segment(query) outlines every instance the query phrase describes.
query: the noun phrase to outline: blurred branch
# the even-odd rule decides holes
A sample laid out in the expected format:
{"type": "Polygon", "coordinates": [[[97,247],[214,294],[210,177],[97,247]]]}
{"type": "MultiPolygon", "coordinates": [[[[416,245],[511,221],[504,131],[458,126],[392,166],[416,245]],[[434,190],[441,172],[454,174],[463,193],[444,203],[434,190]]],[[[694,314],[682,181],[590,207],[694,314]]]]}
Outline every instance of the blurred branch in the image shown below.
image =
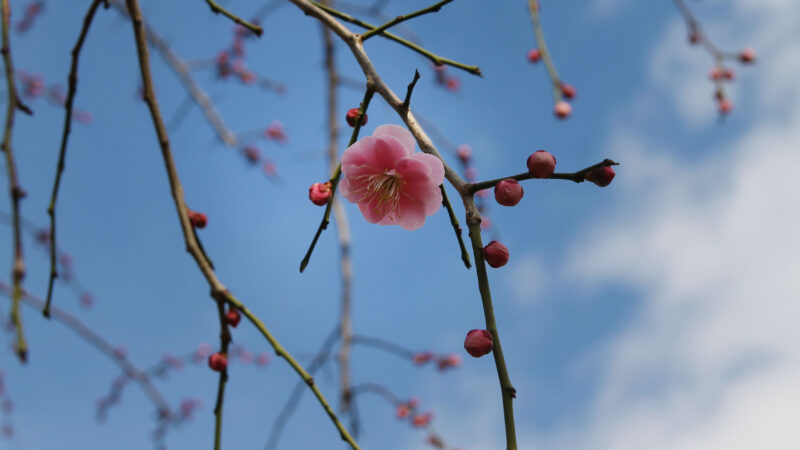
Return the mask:
{"type": "Polygon", "coordinates": [[[8,103],[2,145],[2,150],[6,156],[6,168],[9,181],[9,193],[12,206],[13,225],[13,259],[11,276],[13,285],[11,313],[11,321],[16,331],[15,352],[22,363],[26,362],[28,350],[19,309],[19,304],[23,293],[22,286],[22,281],[25,275],[25,264],[24,260],[20,226],[20,201],[25,195],[19,183],[16,164],[12,147],[12,137],[15,114],[18,109],[32,115],[31,110],[21,102],[16,88],[14,67],[11,54],[9,32],[11,14],[9,0],[3,0],[0,6],[2,17],[2,47],[0,51],[3,56],[7,86],[8,103]]]}
{"type": "Polygon", "coordinates": [[[285,350],[260,319],[256,316],[231,294],[218,278],[200,249],[194,236],[193,227],[188,216],[188,211],[172,153],[169,139],[156,98],[151,74],[146,33],[138,0],[126,0],[133,27],[144,90],[144,98],[149,108],[161,150],[170,183],[172,194],[179,217],[187,249],[192,256],[211,288],[211,297],[219,303],[225,303],[241,311],[262,334],[272,346],[278,356],[284,358],[313,391],[319,402],[339,432],[342,439],[354,449],[360,448],[341,423],[323,395],[314,384],[313,379],[296,361],[289,352],[285,350]]]}
{"type": "Polygon", "coordinates": [[[61,179],[65,166],[65,159],[68,139],[71,129],[74,99],[77,91],[78,75],[78,64],[81,50],[95,14],[102,0],[94,0],[90,6],[83,21],[83,25],[76,43],[71,52],[72,60],[68,77],[68,91],[65,106],[65,118],[55,178],[52,190],[51,199],[47,212],[50,218],[50,272],[45,306],[42,312],[45,317],[49,317],[55,279],[58,275],[56,256],[57,251],[56,238],[56,205],[61,179]]]}

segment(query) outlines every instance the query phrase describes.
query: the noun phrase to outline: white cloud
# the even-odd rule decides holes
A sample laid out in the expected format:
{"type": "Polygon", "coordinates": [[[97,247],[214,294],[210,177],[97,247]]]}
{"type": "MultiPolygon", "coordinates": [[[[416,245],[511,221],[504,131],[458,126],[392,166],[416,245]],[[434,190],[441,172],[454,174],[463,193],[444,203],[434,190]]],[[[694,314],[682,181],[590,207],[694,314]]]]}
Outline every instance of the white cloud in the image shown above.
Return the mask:
{"type": "MultiPolygon", "coordinates": [[[[732,22],[748,20],[747,37],[762,54],[755,81],[742,88],[741,95],[754,97],[753,104],[765,111],[735,142],[721,143],[713,156],[688,160],[651,153],[666,146],[653,140],[641,130],[620,129],[608,141],[626,163],[617,190],[638,192],[603,225],[596,226],[579,241],[567,268],[572,276],[586,281],[622,283],[638,288],[643,304],[630,326],[601,351],[601,385],[588,418],[577,435],[562,435],[553,447],[604,449],[800,449],[800,431],[795,422],[800,415],[800,285],[800,203],[795,172],[800,165],[800,64],[795,56],[800,48],[800,20],[794,1],[744,2],[734,3],[732,22]]],[[[685,46],[685,38],[677,22],[668,29],[650,64],[654,84],[676,96],[678,109],[696,123],[705,123],[705,115],[690,115],[710,101],[707,95],[686,94],[689,75],[671,69],[677,57],[666,40],[672,39],[685,46]]]]}

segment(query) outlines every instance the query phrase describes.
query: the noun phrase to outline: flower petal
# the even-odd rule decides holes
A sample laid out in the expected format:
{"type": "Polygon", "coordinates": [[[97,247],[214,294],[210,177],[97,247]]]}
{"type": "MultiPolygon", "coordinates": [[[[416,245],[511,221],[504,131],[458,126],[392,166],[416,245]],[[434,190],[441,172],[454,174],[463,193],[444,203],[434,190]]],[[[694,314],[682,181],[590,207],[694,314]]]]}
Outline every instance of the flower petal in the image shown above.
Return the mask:
{"type": "Polygon", "coordinates": [[[372,135],[374,137],[379,137],[390,136],[399,141],[406,151],[406,156],[413,154],[415,150],[416,143],[412,134],[404,127],[397,125],[390,124],[380,126],[375,129],[372,135]]]}
{"type": "Polygon", "coordinates": [[[443,183],[444,179],[444,169],[443,164],[441,160],[435,156],[425,153],[416,153],[410,157],[416,159],[425,163],[430,167],[431,171],[431,180],[434,184],[439,185],[443,183]]]}
{"type": "Polygon", "coordinates": [[[426,215],[426,210],[425,205],[413,198],[401,195],[398,207],[397,216],[395,223],[405,229],[411,231],[422,227],[425,221],[426,215]]]}

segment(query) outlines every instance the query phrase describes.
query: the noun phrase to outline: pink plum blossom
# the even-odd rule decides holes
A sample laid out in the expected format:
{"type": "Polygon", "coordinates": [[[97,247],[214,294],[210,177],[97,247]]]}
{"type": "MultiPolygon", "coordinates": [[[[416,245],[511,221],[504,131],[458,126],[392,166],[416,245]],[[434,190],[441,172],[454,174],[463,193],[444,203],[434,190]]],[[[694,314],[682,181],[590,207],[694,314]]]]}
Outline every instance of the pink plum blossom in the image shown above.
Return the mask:
{"type": "Polygon", "coordinates": [[[414,153],[415,147],[414,138],[408,130],[398,125],[384,125],[375,129],[372,136],[362,138],[346,150],[342,157],[341,167],[343,176],[339,183],[339,188],[343,196],[351,202],[356,203],[367,221],[383,225],[398,225],[407,230],[415,230],[423,225],[426,217],[437,212],[442,203],[442,197],[439,187],[444,178],[444,170],[442,162],[436,157],[425,153],[414,153]]]}

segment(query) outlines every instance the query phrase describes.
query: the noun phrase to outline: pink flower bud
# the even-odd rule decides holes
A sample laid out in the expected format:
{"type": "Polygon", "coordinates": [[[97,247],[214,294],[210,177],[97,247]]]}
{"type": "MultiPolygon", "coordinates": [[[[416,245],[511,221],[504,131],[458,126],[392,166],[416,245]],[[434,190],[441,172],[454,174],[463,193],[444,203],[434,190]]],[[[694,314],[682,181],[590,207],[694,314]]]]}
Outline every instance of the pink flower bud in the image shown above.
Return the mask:
{"type": "Polygon", "coordinates": [[[237,309],[232,308],[230,309],[229,309],[226,315],[226,319],[228,324],[233,327],[236,328],[241,319],[241,315],[237,309]]]}
{"type": "Polygon", "coordinates": [[[446,81],[445,85],[448,91],[455,92],[460,88],[460,82],[458,78],[452,77],[446,81]]]}
{"type": "Polygon", "coordinates": [[[756,53],[754,49],[750,48],[744,48],[739,54],[739,61],[745,64],[749,64],[754,62],[756,58],[756,53]]]}
{"type": "Polygon", "coordinates": [[[734,74],[733,70],[729,69],[725,69],[722,71],[722,75],[726,80],[730,81],[734,79],[734,74]]]}
{"type": "Polygon", "coordinates": [[[733,106],[731,101],[727,99],[723,98],[718,101],[718,109],[719,113],[725,115],[729,113],[732,109],[733,106]]]}
{"type": "Polygon", "coordinates": [[[466,177],[468,181],[472,181],[476,179],[478,174],[476,169],[473,167],[468,167],[465,171],[465,177],[466,177]]]}
{"type": "Polygon", "coordinates": [[[576,95],[576,89],[572,85],[564,83],[561,83],[560,88],[563,95],[566,99],[573,99],[576,95]]]}
{"type": "Polygon", "coordinates": [[[419,428],[425,427],[429,425],[433,418],[433,412],[427,412],[423,414],[417,414],[413,416],[412,421],[413,426],[419,428]]]}
{"type": "Polygon", "coordinates": [[[556,158],[550,153],[544,150],[538,150],[530,155],[527,160],[527,166],[530,174],[535,178],[549,178],[554,172],[556,164],[556,158]]]}
{"type": "Polygon", "coordinates": [[[415,365],[421,365],[426,363],[430,361],[434,358],[434,354],[429,352],[423,352],[421,353],[416,353],[412,355],[412,360],[415,365]]]}
{"type": "Polygon", "coordinates": [[[396,411],[396,415],[399,419],[403,419],[409,416],[411,410],[408,405],[402,404],[397,406],[396,411]]]}
{"type": "MultiPolygon", "coordinates": [[[[353,108],[347,111],[346,120],[349,126],[355,127],[360,113],[360,108],[353,108]]],[[[366,125],[368,118],[367,114],[365,112],[363,119],[362,125],[366,125]]]]}
{"type": "Polygon", "coordinates": [[[437,361],[437,369],[441,371],[451,368],[458,367],[461,363],[461,357],[455,354],[451,354],[446,356],[440,357],[437,361]]]}
{"type": "Polygon", "coordinates": [[[207,216],[203,213],[193,211],[189,210],[188,214],[191,225],[196,228],[203,229],[207,224],[207,216]]]}
{"type": "Polygon", "coordinates": [[[495,187],[494,192],[495,198],[498,203],[504,206],[514,206],[519,203],[519,202],[523,196],[523,189],[516,179],[511,178],[500,181],[495,187]]]}
{"type": "Polygon", "coordinates": [[[465,339],[464,346],[465,350],[472,356],[478,358],[491,352],[493,347],[493,337],[487,330],[479,329],[473,329],[468,332],[465,339]]]}
{"type": "Polygon", "coordinates": [[[468,164],[471,158],[472,154],[472,148],[468,145],[461,145],[457,148],[456,152],[459,159],[463,164],[468,164]]]}
{"type": "Polygon", "coordinates": [[[508,248],[498,241],[491,241],[483,250],[484,257],[489,265],[494,268],[498,268],[503,266],[509,261],[509,252],[508,248]]]}
{"type": "Polygon", "coordinates": [[[536,48],[531,50],[528,53],[528,59],[531,63],[535,63],[539,61],[541,58],[541,54],[540,49],[536,48]]]}
{"type": "Polygon", "coordinates": [[[593,183],[600,187],[605,187],[609,185],[612,181],[615,176],[615,173],[612,167],[608,166],[605,166],[600,168],[593,170],[586,175],[585,180],[593,183]]]}
{"type": "Polygon", "coordinates": [[[323,183],[315,183],[310,186],[309,191],[309,198],[311,202],[318,206],[322,206],[327,204],[331,198],[332,194],[331,188],[332,186],[330,182],[323,183]]]}
{"type": "Polygon", "coordinates": [[[211,369],[215,371],[220,372],[227,368],[227,356],[221,353],[215,353],[210,355],[208,360],[208,364],[211,369]]]}
{"type": "Polygon", "coordinates": [[[570,104],[564,101],[558,101],[554,106],[554,113],[558,119],[564,119],[570,116],[572,109],[570,104]]]}
{"type": "Polygon", "coordinates": [[[720,79],[721,77],[722,79],[722,71],[720,68],[716,67],[710,71],[709,75],[710,79],[715,80],[715,81],[720,79]]]}
{"type": "Polygon", "coordinates": [[[256,364],[260,366],[264,366],[268,365],[270,361],[270,357],[269,354],[265,353],[260,353],[257,358],[256,360],[256,364]]]}

